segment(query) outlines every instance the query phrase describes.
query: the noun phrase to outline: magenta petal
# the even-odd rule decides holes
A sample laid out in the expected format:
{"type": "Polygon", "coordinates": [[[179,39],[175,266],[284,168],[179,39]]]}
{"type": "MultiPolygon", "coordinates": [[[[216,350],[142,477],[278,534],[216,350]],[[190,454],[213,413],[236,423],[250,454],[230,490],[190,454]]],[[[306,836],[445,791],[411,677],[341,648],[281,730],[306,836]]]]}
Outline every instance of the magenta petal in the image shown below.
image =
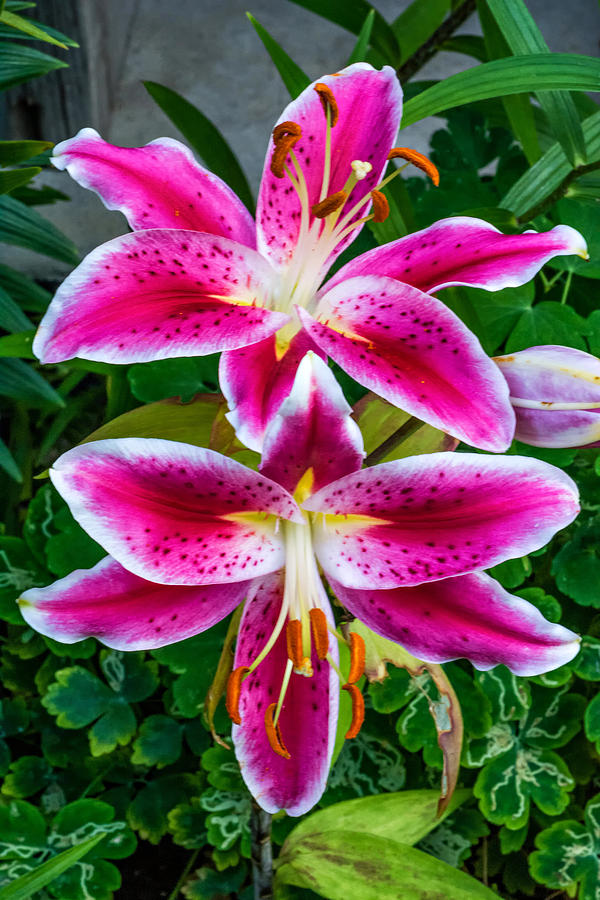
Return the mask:
{"type": "Polygon", "coordinates": [[[536,607],[524,600],[508,593],[498,582],[481,572],[468,575],[395,590],[356,590],[332,581],[332,587],[339,599],[349,611],[377,633],[400,644],[419,658],[429,662],[440,663],[464,657],[470,660],[476,668],[485,670],[502,663],[518,675],[529,676],[543,673],[569,662],[579,651],[579,637],[564,626],[548,622],[536,607]]]}
{"type": "Polygon", "coordinates": [[[516,438],[528,444],[550,448],[580,447],[600,441],[600,407],[585,408],[586,404],[600,404],[600,359],[574,348],[551,345],[542,345],[494,359],[508,384],[517,419],[516,438]],[[526,407],[530,400],[535,408],[526,407]],[[580,410],[567,407],[580,405],[580,410]]]}
{"type": "Polygon", "coordinates": [[[440,220],[428,228],[364,253],[341,268],[325,287],[330,287],[348,278],[363,275],[387,276],[414,286],[425,292],[435,291],[451,285],[465,285],[494,291],[521,285],[530,280],[548,260],[555,256],[572,254],[587,257],[586,241],[577,231],[567,225],[560,225],[544,233],[527,232],[519,235],[504,235],[486,221],[463,216],[440,220]]]}
{"type": "Polygon", "coordinates": [[[250,346],[224,352],[220,358],[219,377],[221,389],[228,403],[230,411],[226,416],[233,426],[240,441],[253,450],[261,451],[266,428],[292,388],[298,365],[308,351],[325,356],[304,330],[300,330],[292,339],[284,355],[278,359],[277,348],[277,336],[272,336],[250,346]]]}
{"type": "Polygon", "coordinates": [[[86,443],[69,451],[57,460],[50,472],[51,479],[82,527],[125,567],[141,577],[164,584],[206,584],[245,580],[274,571],[282,566],[284,558],[282,539],[276,528],[277,517],[303,522],[301,514],[292,497],[280,486],[229,458],[203,448],[160,439],[126,438],[86,443]]]}
{"type": "MultiPolygon", "coordinates": [[[[394,70],[386,65],[380,72],[365,63],[356,63],[333,75],[325,75],[318,80],[332,90],[339,109],[339,120],[331,132],[331,174],[328,195],[341,191],[351,173],[351,163],[356,160],[368,161],[373,167],[372,172],[354,187],[344,209],[349,210],[377,185],[400,124],[402,93],[394,70]]],[[[258,249],[276,266],[285,266],[291,258],[298,242],[301,221],[299,197],[287,178],[279,179],[272,174],[270,167],[274,146],[271,140],[267,153],[257,204],[257,233],[258,249]]],[[[307,184],[309,208],[320,200],[325,156],[326,121],[319,96],[314,89],[315,81],[284,109],[277,123],[292,121],[300,125],[303,135],[294,148],[307,184]]],[[[341,241],[329,256],[325,271],[337,256],[358,235],[358,228],[341,241]]],[[[369,211],[365,205],[354,217],[352,222],[369,211]]]]}
{"type": "Polygon", "coordinates": [[[302,508],[326,515],[314,517],[313,532],[316,555],[326,575],[349,587],[382,589],[419,584],[487,568],[513,557],[520,557],[546,544],[556,532],[574,520],[579,508],[577,486],[563,471],[535,459],[443,452],[389,462],[345,476],[305,500],[302,508]]]}
{"type": "Polygon", "coordinates": [[[274,273],[258,253],[235,242],[198,232],[156,229],[129,234],[105,243],[90,253],[61,285],[41,323],[33,344],[34,353],[45,363],[57,362],[74,356],[114,363],[142,362],[180,356],[202,355],[241,346],[262,340],[289,320],[289,316],[263,308],[268,302],[274,273]]]}
{"type": "Polygon", "coordinates": [[[514,414],[509,402],[507,388],[495,365],[484,352],[478,340],[454,314],[440,301],[416,289],[387,278],[372,276],[352,279],[339,284],[321,298],[314,319],[304,310],[297,310],[303,324],[315,343],[357,381],[404,410],[470,444],[491,451],[505,451],[510,444],[514,429],[514,414]]]}
{"type": "Polygon", "coordinates": [[[300,363],[291,392],[280,408],[266,432],[260,471],[293,493],[307,470],[312,469],[312,481],[307,487],[312,492],[341,477],[361,468],[364,455],[362,435],[358,426],[350,416],[351,410],[332,372],[318,356],[309,352],[300,363]]]}
{"type": "Polygon", "coordinates": [[[72,643],[88,637],[96,637],[109,647],[119,650],[139,650],[152,649],[179,641],[206,630],[229,614],[243,600],[251,581],[241,581],[236,583],[188,587],[152,583],[131,573],[109,556],[89,570],[77,570],[47,587],[30,589],[23,594],[19,601],[24,620],[37,631],[63,643],[72,643]]]}
{"type": "MultiPolygon", "coordinates": [[[[292,673],[279,721],[283,741],[290,754],[290,759],[286,759],[273,752],[267,739],[264,722],[266,708],[278,699],[288,658],[284,628],[268,656],[242,684],[239,708],[242,724],[233,726],[233,739],[236,753],[246,785],[262,808],[272,813],[284,808],[289,815],[298,816],[308,811],[320,798],[325,788],[334,745],[338,713],[339,689],[336,674],[327,662],[318,660],[313,649],[312,660],[314,674],[311,678],[292,673]]],[[[263,580],[252,599],[246,602],[239,632],[233,668],[250,665],[272,632],[279,613],[283,596],[283,578],[280,573],[263,580]]],[[[329,649],[334,661],[338,663],[337,641],[329,635],[329,649]]],[[[330,609],[325,609],[326,614],[333,627],[333,620],[330,609]]]]}
{"type": "Polygon", "coordinates": [[[66,169],[75,181],[98,194],[107,209],[122,211],[133,230],[156,228],[173,228],[199,231],[232,239],[252,248],[256,246],[254,222],[249,212],[227,184],[197,163],[188,147],[171,138],[159,138],[142,147],[126,148],[112,145],[104,141],[94,129],[84,128],[75,136],[58,144],[54,149],[52,163],[60,170],[66,169]]]}

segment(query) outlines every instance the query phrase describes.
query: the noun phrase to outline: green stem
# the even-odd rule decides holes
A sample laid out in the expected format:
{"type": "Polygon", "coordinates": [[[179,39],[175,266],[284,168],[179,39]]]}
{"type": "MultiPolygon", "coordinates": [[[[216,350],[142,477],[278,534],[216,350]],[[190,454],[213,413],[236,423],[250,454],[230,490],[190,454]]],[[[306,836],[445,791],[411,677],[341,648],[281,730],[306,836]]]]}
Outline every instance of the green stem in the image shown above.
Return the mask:
{"type": "Polygon", "coordinates": [[[168,900],[176,900],[180,893],[182,887],[198,857],[200,849],[196,849],[191,855],[178,880],[173,890],[169,895],[168,900]]]}
{"type": "Polygon", "coordinates": [[[365,458],[365,466],[372,466],[380,462],[393,450],[400,444],[422,427],[424,423],[416,417],[411,417],[376,448],[365,458]]]}
{"type": "Polygon", "coordinates": [[[567,299],[571,284],[571,282],[573,273],[570,269],[567,274],[565,281],[561,298],[561,304],[565,304],[567,299]]]}
{"type": "Polygon", "coordinates": [[[404,83],[414,76],[429,60],[435,56],[442,46],[463,23],[476,8],[476,0],[464,0],[456,10],[438,27],[424,44],[397,69],[397,75],[401,83],[404,83]]]}
{"type": "Polygon", "coordinates": [[[521,215],[516,218],[519,223],[523,223],[531,221],[551,207],[554,203],[563,198],[572,182],[582,175],[587,174],[593,171],[600,169],[600,161],[578,166],[570,171],[556,188],[544,199],[521,215]]]}

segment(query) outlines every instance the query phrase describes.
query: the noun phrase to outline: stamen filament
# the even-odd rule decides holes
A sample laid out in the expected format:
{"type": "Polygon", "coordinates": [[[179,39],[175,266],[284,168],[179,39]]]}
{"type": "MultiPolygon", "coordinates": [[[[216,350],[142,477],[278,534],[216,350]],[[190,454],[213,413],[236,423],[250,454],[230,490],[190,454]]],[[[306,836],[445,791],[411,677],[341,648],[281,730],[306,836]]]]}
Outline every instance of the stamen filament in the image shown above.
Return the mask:
{"type": "Polygon", "coordinates": [[[293,664],[292,660],[288,659],[286,666],[278,700],[276,705],[276,709],[273,718],[273,725],[276,726],[279,718],[289,683],[293,668],[293,664]]]}
{"type": "Polygon", "coordinates": [[[352,700],[352,718],[350,727],[348,731],[345,735],[346,739],[351,739],[357,736],[364,721],[364,716],[365,712],[363,695],[356,685],[348,683],[343,685],[343,690],[347,691],[350,695],[352,700]]]}
{"type": "MultiPolygon", "coordinates": [[[[281,606],[278,619],[271,635],[262,650],[252,663],[248,669],[248,674],[254,671],[261,662],[263,661],[274,645],[282,629],[289,610],[289,605],[285,601],[285,593],[284,595],[284,601],[281,606]]],[[[287,583],[288,569],[286,566],[286,581],[287,583]]]]}
{"type": "Polygon", "coordinates": [[[344,686],[346,684],[346,680],[343,675],[339,667],[329,652],[326,656],[326,660],[338,676],[341,685],[344,686]]]}
{"type": "MultiPolygon", "coordinates": [[[[326,135],[324,157],[323,178],[319,201],[321,201],[326,197],[329,190],[331,157],[331,127],[332,129],[330,109],[328,105],[325,111],[326,123],[326,135]]],[[[322,103],[323,98],[321,97],[322,103]]]]}
{"type": "Polygon", "coordinates": [[[279,726],[273,720],[273,711],[276,705],[274,702],[267,707],[265,714],[265,729],[269,743],[274,752],[287,759],[290,759],[290,754],[283,742],[279,726]]]}

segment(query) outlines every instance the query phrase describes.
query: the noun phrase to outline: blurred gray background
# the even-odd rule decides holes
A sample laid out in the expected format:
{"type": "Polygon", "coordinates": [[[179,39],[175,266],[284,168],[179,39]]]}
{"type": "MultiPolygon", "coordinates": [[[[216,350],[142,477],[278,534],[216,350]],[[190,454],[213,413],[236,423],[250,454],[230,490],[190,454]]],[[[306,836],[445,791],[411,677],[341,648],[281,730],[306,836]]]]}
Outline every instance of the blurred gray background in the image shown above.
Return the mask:
{"type": "MultiPolygon", "coordinates": [[[[35,15],[80,41],[83,49],[61,54],[72,66],[10,94],[4,137],[41,137],[57,142],[90,124],[107,139],[116,144],[136,146],[163,135],[182,138],[147,93],[141,81],[151,79],[176,90],[201,109],[223,133],[237,155],[256,192],[270,130],[289,96],[245,12],[247,8],[312,79],[342,66],[356,41],[351,33],[285,0],[39,0],[35,15]]],[[[71,195],[72,202],[39,207],[38,211],[61,228],[85,252],[128,229],[120,213],[106,211],[97,197],[74,184],[65,172],[42,175],[44,181],[71,195]]],[[[597,0],[526,0],[551,50],[599,55],[600,13],[597,0]]],[[[3,260],[35,275],[47,278],[61,277],[66,270],[60,263],[11,247],[3,260]]],[[[468,56],[443,52],[419,71],[418,79],[442,78],[477,63],[468,56]]],[[[402,143],[426,152],[430,135],[441,123],[432,119],[403,131],[402,143]]],[[[409,6],[409,0],[378,0],[373,4],[389,22],[409,6]]],[[[458,30],[463,33],[479,33],[477,17],[472,15],[458,30]]]]}

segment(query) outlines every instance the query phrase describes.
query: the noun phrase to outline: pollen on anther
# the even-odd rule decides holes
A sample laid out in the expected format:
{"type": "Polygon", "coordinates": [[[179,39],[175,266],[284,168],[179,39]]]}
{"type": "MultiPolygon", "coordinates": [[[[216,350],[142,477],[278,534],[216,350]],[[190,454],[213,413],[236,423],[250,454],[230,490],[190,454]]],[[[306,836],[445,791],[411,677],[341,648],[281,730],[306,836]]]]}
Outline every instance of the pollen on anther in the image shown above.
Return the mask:
{"type": "Polygon", "coordinates": [[[356,685],[348,683],[343,685],[343,689],[350,694],[352,702],[352,718],[349,730],[345,735],[346,739],[351,739],[357,736],[364,721],[364,716],[365,712],[363,695],[356,685]]]}
{"type": "Polygon", "coordinates": [[[311,214],[316,218],[322,219],[327,217],[331,213],[336,211],[342,207],[346,201],[347,197],[347,192],[340,190],[323,199],[323,200],[311,207],[311,214]]]}
{"type": "Polygon", "coordinates": [[[328,627],[326,615],[322,609],[318,608],[312,608],[309,612],[315,648],[317,655],[320,660],[326,659],[328,651],[328,627]]]}
{"type": "Polygon", "coordinates": [[[239,701],[240,697],[242,681],[250,667],[240,666],[231,673],[228,680],[226,694],[226,708],[229,716],[233,723],[239,725],[241,724],[241,718],[239,712],[239,701]]]}
{"type": "Polygon", "coordinates": [[[278,705],[274,702],[267,707],[265,714],[265,729],[269,743],[274,752],[286,759],[290,759],[290,754],[283,742],[280,729],[279,724],[275,724],[273,720],[275,710],[278,705]]]}
{"type": "Polygon", "coordinates": [[[301,668],[304,656],[302,642],[302,625],[299,619],[288,620],[286,632],[287,648],[288,657],[292,662],[295,669],[301,668]]]}
{"type": "Polygon", "coordinates": [[[388,200],[382,192],[377,190],[371,190],[371,196],[373,207],[373,221],[377,223],[385,221],[389,215],[390,211],[388,200]]]}
{"type": "Polygon", "coordinates": [[[397,158],[403,159],[425,172],[431,179],[435,186],[438,186],[440,178],[438,169],[426,156],[410,148],[402,147],[392,148],[388,155],[389,160],[397,158]]]}
{"type": "Polygon", "coordinates": [[[362,637],[355,632],[350,632],[350,671],[348,677],[348,684],[355,685],[364,673],[366,652],[365,643],[362,637]]]}
{"type": "Polygon", "coordinates": [[[327,115],[327,110],[330,110],[330,120],[331,128],[335,126],[339,117],[339,110],[333,93],[330,87],[323,83],[319,82],[314,85],[314,90],[318,93],[325,115],[327,115]]]}

